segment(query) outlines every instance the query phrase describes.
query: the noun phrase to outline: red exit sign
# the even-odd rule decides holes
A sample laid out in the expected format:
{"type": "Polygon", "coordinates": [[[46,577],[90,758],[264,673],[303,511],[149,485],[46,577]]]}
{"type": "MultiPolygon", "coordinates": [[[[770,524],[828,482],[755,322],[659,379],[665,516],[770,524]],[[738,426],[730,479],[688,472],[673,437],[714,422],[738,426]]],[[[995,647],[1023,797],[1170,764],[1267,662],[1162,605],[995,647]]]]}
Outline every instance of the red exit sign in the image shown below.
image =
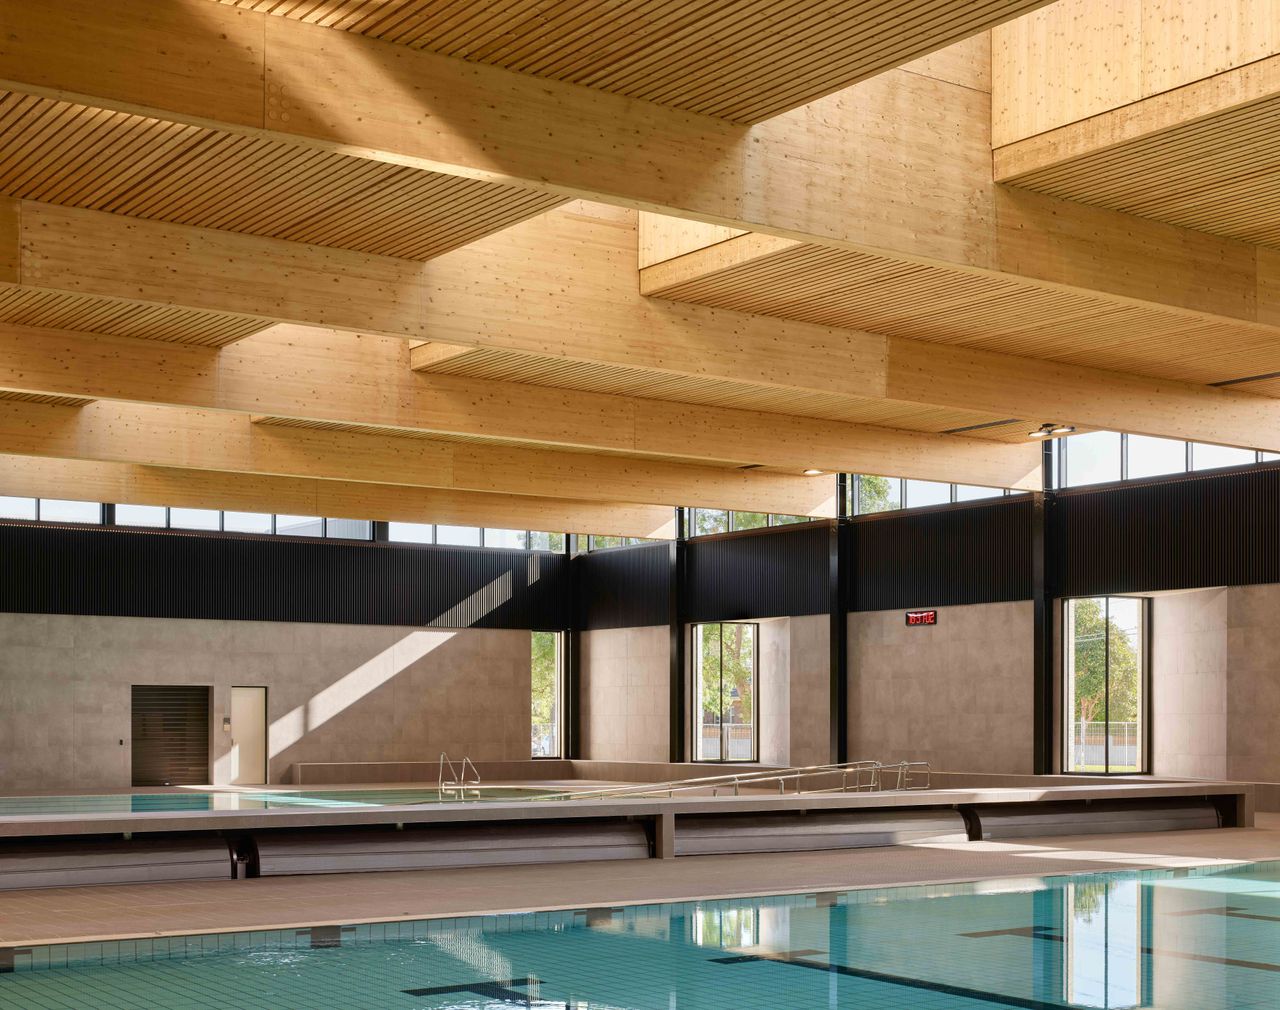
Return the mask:
{"type": "Polygon", "coordinates": [[[906,612],[906,625],[911,626],[932,626],[937,624],[938,620],[938,610],[922,610],[920,611],[910,611],[906,612]]]}

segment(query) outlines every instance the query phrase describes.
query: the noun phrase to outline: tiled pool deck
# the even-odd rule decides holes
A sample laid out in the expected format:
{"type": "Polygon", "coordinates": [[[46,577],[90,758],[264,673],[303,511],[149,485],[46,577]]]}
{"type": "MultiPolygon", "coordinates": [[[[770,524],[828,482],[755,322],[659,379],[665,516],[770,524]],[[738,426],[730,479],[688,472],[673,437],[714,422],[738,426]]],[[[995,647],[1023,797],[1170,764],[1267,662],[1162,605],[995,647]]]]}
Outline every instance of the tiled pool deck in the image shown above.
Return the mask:
{"type": "Polygon", "coordinates": [[[294,930],[312,926],[540,910],[627,905],[647,902],[1044,875],[1117,869],[1172,867],[1280,859],[1280,815],[1260,814],[1256,828],[1025,840],[1014,843],[932,844],[831,852],[695,857],[673,859],[266,878],[254,880],[115,885],[6,892],[0,902],[0,947],[61,944],[117,938],[145,939],[195,933],[294,930]]]}

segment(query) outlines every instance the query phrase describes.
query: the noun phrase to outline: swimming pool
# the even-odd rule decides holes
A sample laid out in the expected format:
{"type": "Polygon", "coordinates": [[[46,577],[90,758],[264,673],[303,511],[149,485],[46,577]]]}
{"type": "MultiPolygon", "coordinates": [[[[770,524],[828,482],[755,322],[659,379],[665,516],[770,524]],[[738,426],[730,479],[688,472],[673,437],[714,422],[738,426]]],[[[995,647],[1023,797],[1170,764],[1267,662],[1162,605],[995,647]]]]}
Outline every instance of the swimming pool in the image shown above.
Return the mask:
{"type": "Polygon", "coordinates": [[[1280,1007],[1280,863],[1101,874],[667,904],[35,948],[15,955],[13,973],[0,975],[0,1009],[51,1010],[163,1007],[169,1010],[300,1008],[311,1010],[488,1010],[516,1006],[590,1010],[804,1010],[821,1007],[854,1010],[965,1010],[1153,1007],[1165,1010],[1238,1010],[1280,1007]]]}
{"type": "Polygon", "coordinates": [[[189,792],[82,795],[0,796],[0,818],[21,816],[142,813],[153,812],[194,812],[220,810],[282,809],[308,807],[337,809],[466,801],[523,800],[565,796],[565,791],[534,787],[485,787],[461,790],[411,789],[292,790],[247,792],[216,790],[189,792]]]}

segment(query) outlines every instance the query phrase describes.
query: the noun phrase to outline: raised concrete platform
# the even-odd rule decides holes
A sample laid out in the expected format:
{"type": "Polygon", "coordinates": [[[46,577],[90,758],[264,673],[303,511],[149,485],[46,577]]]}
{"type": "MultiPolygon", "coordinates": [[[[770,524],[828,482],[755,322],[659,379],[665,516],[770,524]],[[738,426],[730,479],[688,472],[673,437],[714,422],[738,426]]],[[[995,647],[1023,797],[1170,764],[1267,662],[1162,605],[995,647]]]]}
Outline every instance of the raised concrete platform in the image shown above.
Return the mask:
{"type": "MultiPolygon", "coordinates": [[[[707,776],[707,765],[576,761],[522,761],[480,766],[485,786],[548,790],[543,799],[527,795],[477,801],[419,801],[419,789],[434,798],[435,781],[326,785],[324,793],[359,793],[358,805],[218,809],[218,800],[234,793],[214,788],[213,810],[130,810],[81,802],[74,811],[0,813],[0,892],[23,887],[156,879],[162,864],[168,879],[178,879],[185,865],[200,869],[189,876],[234,878],[379,870],[435,870],[453,867],[607,861],[713,854],[840,850],[914,843],[958,844],[1038,834],[1093,834],[1251,826],[1255,793],[1249,784],[1135,778],[936,775],[929,790],[840,792],[842,773],[804,781],[808,792],[780,794],[778,784],[742,786],[740,795],[715,795],[703,784],[657,796],[579,795],[605,782],[677,782],[707,776]],[[191,846],[222,855],[192,861],[191,846]],[[393,791],[374,798],[365,792],[380,787],[393,791]]],[[[328,778],[392,771],[384,765],[348,765],[328,778]]],[[[305,794],[284,802],[330,802],[333,797],[305,794]]],[[[263,792],[290,790],[251,787],[250,804],[263,792]]],[[[410,763],[420,772],[434,764],[410,763]]]]}
{"type": "Polygon", "coordinates": [[[1052,784],[1014,787],[948,788],[898,792],[771,794],[608,799],[501,800],[332,809],[322,808],[78,814],[29,814],[0,818],[0,839],[125,834],[255,831],[282,829],[494,823],[506,824],[553,820],[645,819],[651,821],[665,816],[759,814],[786,812],[879,811],[936,808],[951,809],[988,805],[1148,801],[1190,798],[1206,799],[1219,807],[1228,826],[1250,826],[1253,818],[1253,789],[1247,784],[1220,782],[1136,782],[1066,785],[1057,777],[1052,784]]]}

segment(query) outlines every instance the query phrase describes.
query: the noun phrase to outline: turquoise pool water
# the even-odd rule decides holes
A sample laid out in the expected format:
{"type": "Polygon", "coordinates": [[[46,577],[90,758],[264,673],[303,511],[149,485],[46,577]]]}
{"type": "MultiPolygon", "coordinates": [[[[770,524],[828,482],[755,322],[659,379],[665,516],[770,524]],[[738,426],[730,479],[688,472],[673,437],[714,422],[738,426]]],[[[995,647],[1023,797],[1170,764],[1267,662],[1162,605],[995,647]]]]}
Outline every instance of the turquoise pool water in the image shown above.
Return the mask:
{"type": "Polygon", "coordinates": [[[65,814],[106,814],[226,810],[281,809],[302,807],[345,808],[488,800],[550,798],[564,794],[541,788],[486,787],[461,790],[407,789],[272,791],[249,792],[227,791],[50,796],[0,797],[0,817],[65,814]]]}
{"type": "Polygon", "coordinates": [[[1242,1010],[1280,1007],[1280,863],[1222,868],[1118,873],[956,885],[798,894],[789,896],[97,944],[16,952],[13,973],[0,975],[0,1008],[19,1010],[140,1010],[261,1010],[497,1010],[513,1006],[587,1010],[901,1010],[965,1010],[1153,1007],[1168,1010],[1242,1010]]]}

